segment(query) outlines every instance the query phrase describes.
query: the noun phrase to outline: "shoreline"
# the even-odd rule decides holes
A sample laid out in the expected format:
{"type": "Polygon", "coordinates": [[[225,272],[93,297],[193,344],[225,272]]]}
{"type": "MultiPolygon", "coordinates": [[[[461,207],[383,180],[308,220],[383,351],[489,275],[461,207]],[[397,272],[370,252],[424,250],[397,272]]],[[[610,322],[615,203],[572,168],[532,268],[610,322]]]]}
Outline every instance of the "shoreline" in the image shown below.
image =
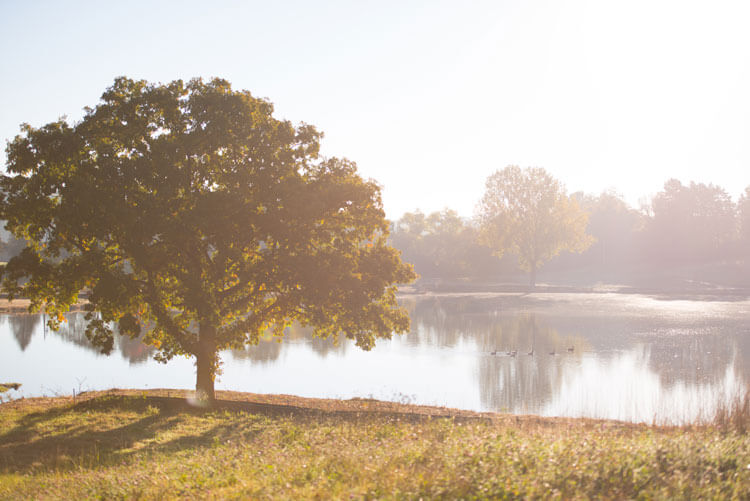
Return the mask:
{"type": "MultiPolygon", "coordinates": [[[[408,421],[415,420],[447,419],[459,422],[484,422],[499,425],[528,426],[550,428],[576,426],[586,428],[627,430],[646,429],[664,430],[698,428],[705,426],[700,424],[678,425],[664,425],[582,417],[551,417],[532,414],[516,414],[484,411],[484,412],[446,407],[403,403],[357,397],[349,399],[319,398],[282,394],[264,394],[223,390],[216,390],[216,403],[205,411],[241,411],[276,416],[280,415],[297,416],[330,416],[362,418],[371,417],[402,418],[408,421]]],[[[104,398],[136,397],[147,399],[173,411],[192,411],[203,408],[193,400],[195,392],[191,390],[162,388],[154,389],[127,389],[114,388],[107,390],[86,391],[76,395],[44,397],[23,397],[0,403],[0,413],[12,409],[31,407],[42,410],[104,398]]]]}

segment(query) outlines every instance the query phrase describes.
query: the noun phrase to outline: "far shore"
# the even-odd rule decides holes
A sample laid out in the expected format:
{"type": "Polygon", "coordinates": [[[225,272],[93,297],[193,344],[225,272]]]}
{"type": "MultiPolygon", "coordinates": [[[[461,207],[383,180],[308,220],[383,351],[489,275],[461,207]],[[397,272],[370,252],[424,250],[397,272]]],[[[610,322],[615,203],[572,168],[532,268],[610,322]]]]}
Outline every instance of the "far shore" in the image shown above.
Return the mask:
{"type": "MultiPolygon", "coordinates": [[[[709,286],[699,284],[688,286],[641,287],[622,285],[600,284],[584,286],[576,285],[564,285],[540,283],[533,287],[516,283],[477,283],[454,281],[446,282],[426,282],[410,285],[398,286],[397,297],[456,295],[519,295],[542,294],[607,294],[640,295],[655,297],[661,299],[681,299],[715,301],[719,300],[734,301],[750,299],[750,288],[709,286]]],[[[18,298],[10,300],[0,296],[0,314],[18,314],[29,313],[30,299],[18,298]]],[[[80,298],[79,302],[72,306],[71,311],[82,311],[88,301],[84,298],[80,298]]]]}
{"type": "MultiPolygon", "coordinates": [[[[0,313],[11,314],[18,314],[29,313],[29,309],[31,302],[29,299],[21,298],[16,298],[12,300],[0,297],[0,313]]],[[[86,299],[80,299],[71,309],[71,311],[81,311],[88,302],[86,299]]]]}
{"type": "Polygon", "coordinates": [[[397,295],[404,297],[412,296],[467,295],[485,295],[489,294],[508,295],[557,294],[604,294],[641,295],[664,299],[706,300],[711,301],[722,300],[733,301],[750,299],[750,288],[730,287],[686,286],[641,287],[621,285],[600,284],[588,286],[582,286],[547,284],[538,284],[533,287],[520,284],[479,284],[455,282],[420,284],[399,287],[397,295]]]}

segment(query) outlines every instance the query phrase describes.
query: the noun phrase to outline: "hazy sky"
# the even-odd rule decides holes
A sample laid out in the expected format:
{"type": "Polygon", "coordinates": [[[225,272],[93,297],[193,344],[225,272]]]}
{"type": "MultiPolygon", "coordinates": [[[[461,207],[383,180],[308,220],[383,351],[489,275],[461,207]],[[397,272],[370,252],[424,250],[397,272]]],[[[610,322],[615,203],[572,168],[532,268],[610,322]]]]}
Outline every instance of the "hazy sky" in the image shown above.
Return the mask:
{"type": "Polygon", "coordinates": [[[735,197],[750,183],[750,2],[701,1],[421,1],[109,2],[0,0],[0,138],[3,143],[17,134],[22,121],[38,127],[63,115],[78,120],[85,105],[93,105],[117,75],[162,82],[180,78],[219,76],[275,103],[277,117],[314,124],[325,133],[324,153],[356,160],[362,174],[381,183],[386,211],[391,219],[418,207],[427,212],[448,206],[469,217],[482,194],[487,175],[509,164],[544,167],[564,182],[569,190],[596,193],[612,187],[633,203],[660,190],[668,177],[719,184],[735,197]]]}

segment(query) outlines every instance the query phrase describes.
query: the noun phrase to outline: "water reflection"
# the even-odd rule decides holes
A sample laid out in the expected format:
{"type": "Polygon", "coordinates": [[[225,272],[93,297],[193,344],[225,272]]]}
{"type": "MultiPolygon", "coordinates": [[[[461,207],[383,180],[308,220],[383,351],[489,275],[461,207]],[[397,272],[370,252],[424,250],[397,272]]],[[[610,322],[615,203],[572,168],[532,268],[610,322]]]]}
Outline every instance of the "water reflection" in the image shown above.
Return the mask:
{"type": "Polygon", "coordinates": [[[711,418],[719,407],[729,408],[734,399],[744,394],[746,387],[734,363],[727,364],[723,372],[699,382],[689,382],[683,379],[677,379],[670,384],[664,384],[663,376],[654,372],[650,360],[651,350],[645,345],[613,357],[605,362],[594,357],[585,357],[577,370],[564,371],[555,394],[536,412],[540,414],[550,416],[598,416],[629,421],[640,421],[660,423],[691,422],[711,418]]]}
{"type": "MultiPolygon", "coordinates": [[[[312,337],[310,331],[297,326],[286,330],[283,344],[270,337],[252,347],[223,353],[224,373],[217,385],[219,389],[348,398],[353,396],[400,399],[407,394],[412,402],[482,410],[555,415],[602,417],[635,421],[687,421],[711,415],[719,406],[745,391],[750,343],[750,302],[669,301],[634,295],[558,294],[506,295],[479,295],[418,296],[401,298],[413,321],[410,334],[379,342],[372,352],[364,353],[345,340],[337,343],[312,337]]],[[[48,368],[47,379],[65,379],[50,368],[49,356],[59,357],[59,370],[76,358],[76,377],[87,377],[92,389],[146,385],[192,387],[194,375],[191,359],[161,367],[157,378],[152,349],[131,338],[116,336],[114,356],[127,362],[123,370],[110,363],[85,339],[83,315],[71,314],[59,333],[47,331],[40,315],[4,315],[0,328],[0,367],[11,367],[13,379],[34,372],[34,367],[48,368]],[[56,353],[31,349],[54,342],[56,353]]]]}
{"type": "MultiPolygon", "coordinates": [[[[48,336],[58,338],[69,344],[80,348],[96,356],[100,356],[100,350],[92,345],[85,336],[86,323],[83,313],[71,312],[66,316],[66,320],[58,331],[52,331],[46,328],[44,315],[18,314],[2,316],[3,322],[0,328],[10,331],[15,339],[21,351],[25,351],[35,335],[45,338],[48,336]]],[[[125,336],[115,336],[114,350],[133,365],[146,362],[152,358],[155,351],[152,347],[145,345],[138,340],[125,336]]]]}
{"type": "Polygon", "coordinates": [[[468,338],[474,339],[479,352],[477,377],[480,389],[481,407],[485,409],[548,415],[587,416],[636,421],[678,422],[695,420],[713,415],[717,408],[742,395],[747,386],[743,372],[748,356],[747,303],[655,302],[650,298],[585,296],[575,301],[565,295],[504,296],[500,295],[485,297],[451,295],[412,300],[409,305],[416,334],[410,341],[416,343],[434,343],[448,347],[468,338]]]}
{"type": "Polygon", "coordinates": [[[32,336],[40,322],[41,317],[37,315],[15,315],[5,317],[9,321],[11,330],[21,350],[24,351],[31,341],[32,336]]]}
{"type": "Polygon", "coordinates": [[[322,358],[330,355],[343,356],[352,345],[343,340],[336,342],[332,339],[323,339],[312,336],[312,329],[294,325],[285,329],[283,338],[277,338],[270,336],[261,339],[256,346],[247,346],[243,349],[236,349],[228,352],[233,360],[246,360],[264,364],[268,364],[279,360],[284,350],[291,346],[306,346],[322,358]]]}

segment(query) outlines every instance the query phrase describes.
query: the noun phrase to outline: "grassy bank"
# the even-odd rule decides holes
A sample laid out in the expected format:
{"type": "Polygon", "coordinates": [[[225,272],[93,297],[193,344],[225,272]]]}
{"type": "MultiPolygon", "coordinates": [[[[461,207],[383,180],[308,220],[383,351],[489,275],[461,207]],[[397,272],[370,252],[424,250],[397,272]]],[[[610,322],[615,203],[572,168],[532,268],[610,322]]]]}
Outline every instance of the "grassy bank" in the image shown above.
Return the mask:
{"type": "Polygon", "coordinates": [[[748,499],[750,488],[750,436],[735,430],[710,427],[662,428],[601,421],[505,416],[360,400],[337,401],[218,392],[219,405],[210,411],[189,405],[183,392],[157,390],[94,393],[72,398],[29,399],[0,405],[0,499],[42,498],[291,498],[513,498],[517,497],[700,498],[748,499]]]}

